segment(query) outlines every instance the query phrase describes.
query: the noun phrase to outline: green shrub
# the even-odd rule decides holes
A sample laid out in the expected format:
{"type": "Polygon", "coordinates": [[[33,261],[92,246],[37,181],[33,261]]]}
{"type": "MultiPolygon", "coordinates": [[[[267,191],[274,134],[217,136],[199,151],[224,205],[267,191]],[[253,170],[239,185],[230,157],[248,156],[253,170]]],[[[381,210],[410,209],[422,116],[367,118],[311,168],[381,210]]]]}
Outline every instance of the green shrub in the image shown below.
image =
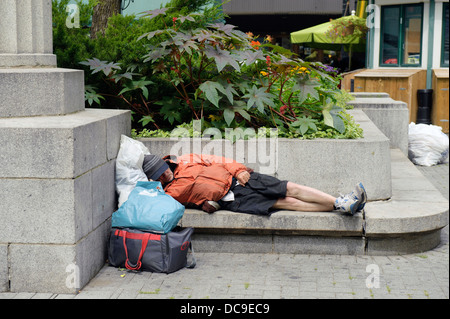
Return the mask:
{"type": "MultiPolygon", "coordinates": [[[[311,63],[300,60],[290,51],[266,42],[260,43],[230,25],[223,24],[223,14],[217,5],[206,7],[201,15],[194,13],[204,6],[215,2],[211,0],[197,0],[193,1],[173,0],[164,8],[146,12],[144,17],[116,15],[110,18],[104,35],[100,35],[95,39],[89,38],[89,28],[69,29],[64,25],[68,15],[64,8],[70,0],[53,1],[55,49],[60,67],[84,68],[86,79],[86,104],[92,107],[126,108],[132,109],[134,136],[166,136],[168,131],[178,126],[190,126],[193,120],[201,120],[203,128],[216,128],[223,131],[227,128],[252,127],[278,127],[278,136],[293,138],[356,138],[362,136],[362,131],[345,111],[349,94],[338,89],[339,78],[327,67],[319,63],[311,63]]],[[[81,26],[87,26],[96,1],[90,0],[87,5],[77,1],[81,9],[81,26]]]]}
{"type": "Polygon", "coordinates": [[[75,1],[67,0],[53,0],[52,4],[53,26],[53,43],[54,53],[57,57],[57,63],[58,67],[76,69],[80,69],[79,62],[91,57],[92,57],[93,48],[93,44],[89,37],[89,27],[91,23],[91,19],[96,0],[91,0],[87,3],[84,3],[80,0],[75,1]],[[77,4],[80,10],[80,28],[71,28],[67,27],[66,23],[69,13],[66,11],[68,4],[73,3],[77,4]]]}

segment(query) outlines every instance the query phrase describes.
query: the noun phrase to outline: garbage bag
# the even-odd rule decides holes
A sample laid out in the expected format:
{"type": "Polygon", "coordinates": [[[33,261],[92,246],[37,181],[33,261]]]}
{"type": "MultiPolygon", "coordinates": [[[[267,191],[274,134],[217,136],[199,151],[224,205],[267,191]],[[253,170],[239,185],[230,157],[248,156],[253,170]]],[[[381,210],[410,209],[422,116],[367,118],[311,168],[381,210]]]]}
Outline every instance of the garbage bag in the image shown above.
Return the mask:
{"type": "Polygon", "coordinates": [[[434,125],[418,124],[411,122],[409,125],[409,139],[408,158],[415,164],[423,166],[431,166],[448,162],[449,150],[449,139],[447,135],[442,132],[442,128],[434,125]]]}
{"type": "Polygon", "coordinates": [[[116,190],[119,196],[118,203],[119,207],[128,199],[129,195],[136,185],[138,181],[149,181],[142,169],[143,160],[145,155],[150,155],[148,148],[141,142],[133,139],[124,135],[121,135],[120,147],[116,161],[116,173],[115,178],[116,190]]]}
{"type": "Polygon", "coordinates": [[[175,227],[184,214],[185,207],[169,195],[165,193],[160,182],[150,181],[145,182],[139,181],[129,196],[128,200],[112,215],[112,228],[130,228],[161,233],[168,233],[175,227]]]}

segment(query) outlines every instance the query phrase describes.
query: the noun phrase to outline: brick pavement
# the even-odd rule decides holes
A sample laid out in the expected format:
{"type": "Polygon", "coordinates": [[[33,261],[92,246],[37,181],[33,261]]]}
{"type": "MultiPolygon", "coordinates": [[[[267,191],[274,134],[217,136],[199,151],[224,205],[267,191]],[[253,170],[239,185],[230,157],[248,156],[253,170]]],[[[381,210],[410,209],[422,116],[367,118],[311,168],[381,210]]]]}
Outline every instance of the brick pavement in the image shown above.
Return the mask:
{"type": "MultiPolygon", "coordinates": [[[[20,293],[0,293],[0,299],[99,299],[258,299],[303,298],[326,299],[330,298],[347,299],[449,299],[449,235],[448,226],[443,231],[441,244],[433,250],[418,254],[394,256],[301,255],[291,254],[242,254],[220,253],[197,253],[197,267],[193,269],[184,269],[170,275],[145,272],[134,273],[106,266],[100,272],[78,295],[71,295],[20,293]]],[[[449,168],[448,163],[431,167],[418,167],[422,173],[449,199],[449,168]]]]}

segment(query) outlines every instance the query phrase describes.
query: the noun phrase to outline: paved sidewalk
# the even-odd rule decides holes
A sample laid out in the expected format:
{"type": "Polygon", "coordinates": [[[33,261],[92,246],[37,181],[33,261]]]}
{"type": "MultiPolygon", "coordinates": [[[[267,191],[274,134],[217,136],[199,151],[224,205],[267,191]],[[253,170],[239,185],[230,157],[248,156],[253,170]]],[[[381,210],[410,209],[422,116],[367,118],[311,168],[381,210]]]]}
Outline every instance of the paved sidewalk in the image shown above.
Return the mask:
{"type": "MultiPolygon", "coordinates": [[[[196,269],[184,269],[170,275],[145,272],[134,273],[107,266],[77,295],[10,293],[0,294],[0,298],[55,299],[216,299],[266,299],[295,298],[390,299],[449,299],[449,235],[448,226],[442,232],[442,241],[438,247],[425,253],[396,256],[361,256],[325,255],[201,253],[196,253],[197,265],[196,269]]],[[[449,164],[430,167],[418,167],[423,174],[449,199],[449,164]]]]}

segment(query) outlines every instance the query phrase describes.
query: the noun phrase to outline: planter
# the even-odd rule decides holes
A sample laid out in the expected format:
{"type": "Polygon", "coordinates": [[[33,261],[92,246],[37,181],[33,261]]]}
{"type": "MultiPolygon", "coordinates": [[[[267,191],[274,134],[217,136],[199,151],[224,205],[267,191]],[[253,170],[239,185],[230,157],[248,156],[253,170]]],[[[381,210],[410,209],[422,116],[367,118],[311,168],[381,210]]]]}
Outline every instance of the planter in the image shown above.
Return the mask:
{"type": "Polygon", "coordinates": [[[397,101],[389,97],[389,94],[385,93],[367,92],[363,92],[359,93],[351,93],[356,98],[348,103],[349,105],[353,105],[355,109],[363,110],[364,112],[370,119],[390,141],[391,148],[398,148],[406,155],[408,155],[408,128],[410,115],[407,104],[401,101],[397,101]]]}
{"type": "Polygon", "coordinates": [[[233,144],[228,140],[211,140],[207,138],[146,138],[140,139],[152,153],[160,156],[171,155],[180,155],[188,153],[201,153],[221,156],[233,159],[244,164],[258,172],[268,174],[279,178],[319,189],[337,197],[341,193],[346,193],[353,189],[356,183],[362,181],[367,191],[369,200],[382,200],[389,199],[392,193],[391,182],[390,151],[389,141],[361,110],[349,111],[364,131],[364,138],[352,140],[320,139],[312,140],[302,140],[279,138],[269,138],[241,140],[233,144]]]}

